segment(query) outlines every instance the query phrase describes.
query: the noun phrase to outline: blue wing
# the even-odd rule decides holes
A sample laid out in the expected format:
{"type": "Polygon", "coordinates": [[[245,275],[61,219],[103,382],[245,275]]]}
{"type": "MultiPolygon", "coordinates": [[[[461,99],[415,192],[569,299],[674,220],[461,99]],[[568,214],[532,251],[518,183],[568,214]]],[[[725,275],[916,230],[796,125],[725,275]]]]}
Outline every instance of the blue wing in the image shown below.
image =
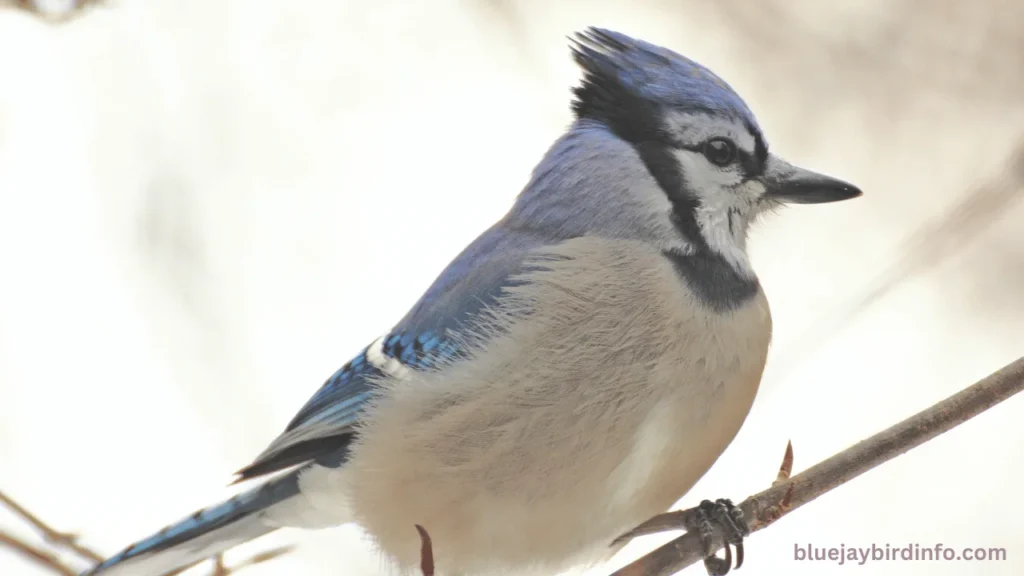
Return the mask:
{"type": "Polygon", "coordinates": [[[335,467],[345,462],[362,409],[373,393],[374,382],[398,369],[429,370],[444,362],[457,361],[462,353],[452,336],[469,323],[486,307],[497,301],[503,290],[520,282],[514,277],[526,270],[525,259],[532,250],[542,245],[544,239],[533,231],[508,228],[500,221],[470,245],[443,271],[417,303],[386,337],[369,346],[330,377],[296,415],[281,435],[251,464],[239,472],[239,481],[259,476],[313,460],[323,465],[335,467]]]}

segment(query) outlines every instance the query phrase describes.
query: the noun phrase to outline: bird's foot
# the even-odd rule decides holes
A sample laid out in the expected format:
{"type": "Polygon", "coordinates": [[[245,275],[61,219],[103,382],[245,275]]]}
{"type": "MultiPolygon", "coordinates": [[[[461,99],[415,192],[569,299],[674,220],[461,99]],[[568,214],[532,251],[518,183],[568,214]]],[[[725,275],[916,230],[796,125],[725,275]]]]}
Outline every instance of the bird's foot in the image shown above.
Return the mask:
{"type": "Polygon", "coordinates": [[[736,570],[742,566],[744,559],[743,539],[751,533],[741,508],[737,507],[728,499],[719,499],[713,502],[709,500],[702,501],[699,506],[684,510],[665,513],[652,518],[614,540],[611,546],[621,546],[635,537],[673,530],[683,529],[690,533],[696,534],[701,542],[703,561],[709,576],[724,576],[733,568],[732,563],[733,552],[731,546],[736,546],[736,570]],[[721,558],[715,555],[715,537],[716,526],[723,533],[725,542],[725,557],[721,558]]]}
{"type": "Polygon", "coordinates": [[[709,500],[702,501],[695,511],[694,526],[702,542],[704,553],[703,561],[709,576],[725,576],[732,568],[732,554],[731,545],[736,547],[736,570],[742,566],[744,558],[743,538],[749,535],[750,531],[741,509],[737,507],[728,499],[719,499],[713,502],[709,500]],[[715,555],[714,544],[714,527],[716,523],[725,534],[724,558],[715,555]]]}

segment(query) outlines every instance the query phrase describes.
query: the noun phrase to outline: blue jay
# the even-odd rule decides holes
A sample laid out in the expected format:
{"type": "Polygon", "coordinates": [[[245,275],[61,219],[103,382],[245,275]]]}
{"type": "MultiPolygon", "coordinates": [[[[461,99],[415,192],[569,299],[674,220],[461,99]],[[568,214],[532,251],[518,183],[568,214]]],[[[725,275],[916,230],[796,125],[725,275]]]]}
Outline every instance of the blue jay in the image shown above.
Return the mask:
{"type": "MultiPolygon", "coordinates": [[[[315,528],[354,522],[364,529],[400,572],[415,574],[421,557],[417,523],[430,533],[438,573],[452,575],[552,573],[605,560],[617,549],[610,544],[620,535],[676,503],[712,465],[736,435],[752,406],[766,360],[772,328],[769,306],[746,252],[747,227],[761,214],[784,203],[822,203],[854,198],[862,193],[851,184],[795,166],[772,153],[751,111],[737,93],[710,70],[670,50],[609,30],[590,27],[573,38],[572,53],[584,76],[573,92],[574,122],[546,153],[508,213],[457,256],[393,330],[372,343],[330,377],[261,455],[239,472],[239,481],[270,476],[262,485],[196,513],[123,550],[87,574],[158,576],[284,526],[315,528]]],[[[721,499],[706,511],[742,538],[744,525],[729,502],[721,499]]],[[[722,574],[730,568],[709,564],[709,571],[722,574]]]]}

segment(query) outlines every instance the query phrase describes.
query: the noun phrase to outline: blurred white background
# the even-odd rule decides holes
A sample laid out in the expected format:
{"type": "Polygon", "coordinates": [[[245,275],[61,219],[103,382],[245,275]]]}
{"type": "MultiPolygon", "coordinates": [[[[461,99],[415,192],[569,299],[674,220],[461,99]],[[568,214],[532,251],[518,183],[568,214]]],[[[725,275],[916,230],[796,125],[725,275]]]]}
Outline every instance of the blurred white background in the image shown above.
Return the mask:
{"type": "MultiPolygon", "coordinates": [[[[106,554],[232,492],[224,485],[269,442],[329,374],[399,318],[456,252],[505,211],[544,151],[569,122],[569,89],[577,79],[565,36],[588,25],[603,25],[667,46],[709,66],[733,85],[753,107],[774,149],[791,160],[859,184],[866,196],[850,203],[787,209],[754,232],[753,257],[772,303],[776,334],[762,391],[737,441],[679,506],[710,497],[743,498],[768,486],[791,438],[798,471],[945,397],[1024,353],[1024,208],[1019,201],[1024,176],[1024,5],[1013,0],[968,3],[952,0],[554,2],[497,0],[402,1],[114,0],[57,26],[18,9],[0,11],[0,490],[106,554]]],[[[1024,483],[1024,399],[1017,398],[810,504],[748,540],[744,574],[1006,575],[1024,573],[1024,531],[1018,487],[1024,483]],[[861,567],[794,560],[794,546],[935,546],[951,547],[1006,547],[1004,562],[873,562],[861,567]]],[[[228,555],[229,561],[280,543],[298,543],[296,553],[246,570],[247,575],[373,575],[384,564],[354,527],[316,532],[282,531],[228,555]]],[[[31,576],[47,573],[0,548],[0,575],[31,576]]],[[[670,538],[666,535],[634,541],[602,575],[670,538]]],[[[0,528],[31,540],[36,536],[0,510],[0,528]]]]}

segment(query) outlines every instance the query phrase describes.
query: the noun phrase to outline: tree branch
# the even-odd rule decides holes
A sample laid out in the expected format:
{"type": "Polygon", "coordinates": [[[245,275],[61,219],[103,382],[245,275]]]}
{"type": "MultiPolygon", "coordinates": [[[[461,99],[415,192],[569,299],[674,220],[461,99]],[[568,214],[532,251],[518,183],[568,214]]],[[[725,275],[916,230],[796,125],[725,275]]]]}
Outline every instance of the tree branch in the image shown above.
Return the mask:
{"type": "Polygon", "coordinates": [[[54,554],[30,544],[5,532],[0,531],[0,547],[5,547],[30,560],[37,564],[47,568],[56,573],[66,576],[77,576],[77,571],[67,566],[54,554]]]}
{"type": "Polygon", "coordinates": [[[50,543],[69,550],[82,557],[95,563],[102,562],[103,558],[95,552],[78,544],[74,535],[59,532],[48,525],[2,492],[0,492],[0,504],[8,508],[42,534],[44,540],[50,543]]]}
{"type": "MultiPolygon", "coordinates": [[[[784,481],[778,481],[770,488],[748,498],[739,505],[747,518],[752,532],[765,528],[783,516],[827,492],[955,427],[1024,390],[1024,356],[962,391],[784,481]]],[[[686,533],[612,574],[612,576],[669,576],[702,559],[702,546],[698,534],[686,533]]],[[[645,534],[685,528],[686,520],[692,516],[694,508],[656,516],[622,537],[626,539],[645,534]]],[[[724,543],[722,532],[716,528],[714,539],[714,550],[721,549],[724,543]]],[[[790,466],[793,458],[788,454],[790,466]]]]}

